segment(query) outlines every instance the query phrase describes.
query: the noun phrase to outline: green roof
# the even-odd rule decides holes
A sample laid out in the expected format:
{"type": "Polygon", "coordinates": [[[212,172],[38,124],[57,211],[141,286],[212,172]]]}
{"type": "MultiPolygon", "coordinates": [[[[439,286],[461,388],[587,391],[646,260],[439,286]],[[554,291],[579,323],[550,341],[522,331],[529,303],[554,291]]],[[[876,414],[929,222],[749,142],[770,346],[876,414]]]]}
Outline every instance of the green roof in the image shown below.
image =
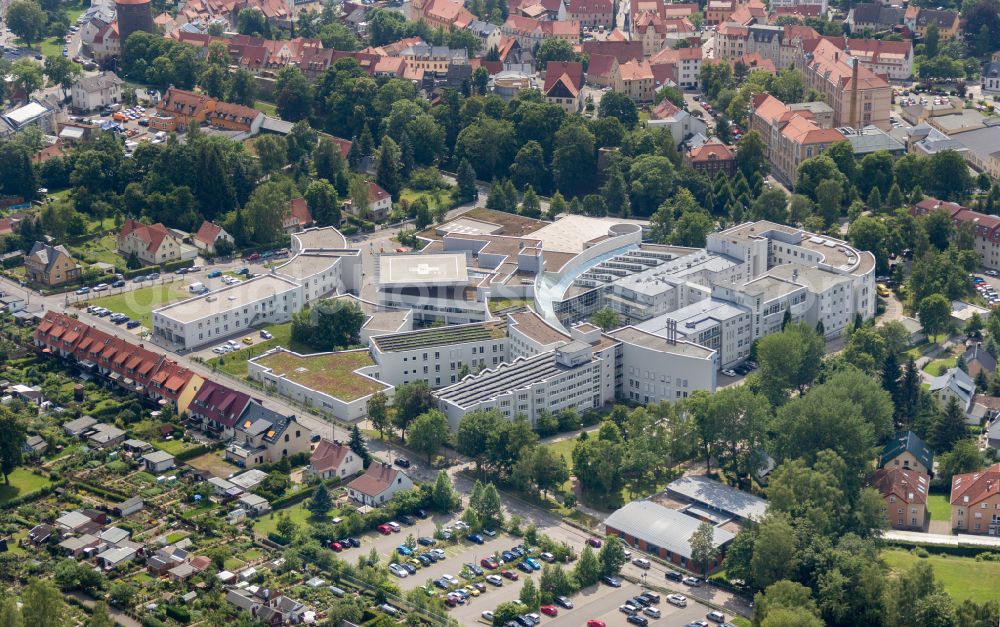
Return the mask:
{"type": "Polygon", "coordinates": [[[495,322],[477,323],[439,327],[396,334],[376,336],[372,338],[377,348],[383,352],[395,352],[412,350],[502,338],[506,336],[505,326],[501,323],[495,322]]]}

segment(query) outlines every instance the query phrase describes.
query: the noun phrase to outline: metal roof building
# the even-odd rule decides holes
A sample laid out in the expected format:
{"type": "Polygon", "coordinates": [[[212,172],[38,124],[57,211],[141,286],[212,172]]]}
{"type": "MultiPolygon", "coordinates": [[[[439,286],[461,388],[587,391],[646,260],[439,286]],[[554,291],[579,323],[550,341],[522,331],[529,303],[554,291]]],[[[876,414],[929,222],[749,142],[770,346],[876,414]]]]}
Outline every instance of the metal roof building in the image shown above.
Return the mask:
{"type": "Polygon", "coordinates": [[[736,489],[705,476],[684,476],[666,485],[666,492],[671,495],[700,504],[712,510],[733,516],[742,520],[760,520],[766,514],[768,503],[763,499],[743,491],[736,489]]]}
{"type": "MultiPolygon", "coordinates": [[[[691,537],[702,523],[699,519],[676,510],[670,509],[651,501],[642,500],[629,503],[611,514],[605,521],[606,530],[609,535],[617,535],[633,546],[687,568],[692,552],[690,542],[691,537]]],[[[735,534],[727,530],[716,527],[714,531],[713,544],[720,549],[734,538],[735,534]]]]}

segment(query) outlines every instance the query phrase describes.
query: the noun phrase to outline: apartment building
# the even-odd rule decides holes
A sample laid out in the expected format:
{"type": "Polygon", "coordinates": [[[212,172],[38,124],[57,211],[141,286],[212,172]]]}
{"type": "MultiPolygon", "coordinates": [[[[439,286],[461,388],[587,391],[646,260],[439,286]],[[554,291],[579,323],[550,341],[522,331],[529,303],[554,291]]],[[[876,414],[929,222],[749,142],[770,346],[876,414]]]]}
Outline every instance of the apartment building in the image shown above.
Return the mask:
{"type": "Polygon", "coordinates": [[[632,60],[617,66],[617,71],[612,80],[612,87],[615,91],[626,95],[636,102],[650,102],[655,95],[656,85],[649,61],[642,61],[632,60]]]}
{"type": "Polygon", "coordinates": [[[543,40],[549,38],[562,39],[573,44],[580,44],[581,24],[576,20],[555,21],[534,19],[511,14],[501,28],[501,32],[505,35],[515,38],[523,49],[532,50],[536,44],[540,45],[543,40]]]}
{"type": "Polygon", "coordinates": [[[410,3],[410,19],[414,21],[423,20],[433,28],[440,27],[447,32],[454,28],[464,28],[477,18],[466,8],[463,3],[455,0],[417,0],[410,3]]]}
{"type": "Polygon", "coordinates": [[[871,486],[877,490],[883,499],[882,511],[890,528],[904,530],[913,529],[922,531],[927,514],[927,500],[929,485],[928,475],[912,470],[883,468],[876,471],[871,481],[871,486]]]}
{"type": "Polygon", "coordinates": [[[546,66],[543,94],[547,102],[560,105],[568,113],[573,114],[579,112],[582,108],[583,66],[578,62],[565,62],[549,61],[546,66]]]}
{"type": "Polygon", "coordinates": [[[885,76],[892,80],[910,80],[913,75],[913,42],[909,39],[901,41],[892,41],[873,39],[851,38],[836,38],[832,41],[838,44],[843,43],[842,50],[849,50],[851,55],[859,61],[863,66],[879,76],[885,76]]]}
{"type": "Polygon", "coordinates": [[[631,31],[633,40],[642,41],[643,54],[646,58],[652,56],[674,43],[695,35],[694,25],[686,18],[665,18],[650,12],[643,12],[632,22],[631,31]]]}
{"type": "Polygon", "coordinates": [[[940,41],[945,42],[958,36],[960,29],[960,15],[958,11],[954,11],[921,7],[916,5],[911,5],[906,8],[903,18],[903,24],[921,38],[926,37],[927,29],[933,24],[937,24],[940,41]]]}
{"type": "Polygon", "coordinates": [[[192,349],[239,334],[245,333],[260,325],[285,322],[291,319],[291,314],[300,310],[306,303],[303,285],[276,275],[265,275],[160,308],[153,311],[153,335],[180,349],[192,349]]]}
{"type": "Polygon", "coordinates": [[[829,146],[845,138],[838,130],[820,128],[806,111],[794,111],[777,99],[767,94],[756,94],[751,98],[750,129],[758,132],[767,147],[767,157],[772,166],[772,174],[787,185],[793,185],[797,178],[798,167],[804,160],[820,154],[829,146]]]}
{"type": "Polygon", "coordinates": [[[1000,535],[1000,462],[983,470],[971,473],[955,475],[952,480],[950,503],[952,510],[951,522],[953,530],[959,533],[1000,535]]]}
{"type": "Polygon", "coordinates": [[[845,23],[851,27],[852,32],[858,32],[866,30],[870,30],[875,32],[892,30],[903,23],[905,10],[899,6],[890,6],[875,2],[870,3],[859,3],[849,10],[845,23]]]}
{"type": "Polygon", "coordinates": [[[569,0],[566,11],[568,19],[578,21],[582,27],[595,28],[602,26],[611,29],[614,25],[614,0],[569,0]]]}
{"type": "Polygon", "coordinates": [[[725,369],[742,362],[749,354],[754,337],[754,309],[731,301],[711,297],[635,325],[636,329],[662,337],[675,334],[677,340],[699,345],[717,351],[719,367],[725,369]]]}
{"type": "Polygon", "coordinates": [[[815,89],[824,95],[824,99],[834,110],[834,126],[856,128],[872,125],[886,131],[891,129],[889,114],[891,107],[891,88],[886,80],[864,66],[857,58],[838,48],[836,44],[825,38],[802,43],[803,53],[796,58],[796,67],[804,74],[806,87],[815,89]]]}
{"type": "Polygon", "coordinates": [[[654,88],[658,88],[667,83],[658,77],[659,69],[665,66],[671,78],[679,87],[687,89],[695,89],[699,87],[700,75],[703,62],[703,50],[701,46],[676,49],[668,47],[653,55],[649,61],[658,84],[654,88]]]}
{"type": "Polygon", "coordinates": [[[693,116],[676,106],[668,100],[664,99],[650,111],[650,116],[647,124],[650,128],[665,127],[670,131],[675,144],[678,146],[692,136],[698,134],[706,134],[707,126],[703,119],[693,116]]]}
{"type": "Polygon", "coordinates": [[[444,77],[453,66],[463,66],[468,64],[468,51],[464,48],[452,49],[445,46],[434,46],[424,43],[420,43],[408,47],[400,52],[399,56],[405,60],[408,68],[433,74],[437,77],[444,77]]]}
{"type": "Polygon", "coordinates": [[[152,266],[182,259],[182,239],[180,235],[167,228],[161,223],[149,225],[141,223],[134,219],[130,218],[125,221],[117,237],[117,251],[123,258],[127,259],[134,255],[144,266],[152,266]]]}
{"type": "Polygon", "coordinates": [[[371,375],[394,386],[423,380],[432,388],[439,388],[453,384],[462,379],[465,375],[496,367],[509,360],[509,347],[505,323],[490,321],[410,331],[404,333],[374,336],[369,340],[370,351],[377,365],[371,375]]]}
{"type": "Polygon", "coordinates": [[[74,110],[82,112],[92,111],[121,101],[121,88],[123,81],[113,72],[108,71],[89,77],[83,77],[73,84],[71,92],[72,106],[74,110]]]}
{"type": "Polygon", "coordinates": [[[746,55],[758,54],[770,61],[779,69],[794,65],[796,59],[801,53],[800,46],[801,42],[816,39],[821,36],[813,28],[802,25],[793,25],[777,26],[762,24],[755,24],[746,26],[729,22],[718,26],[716,37],[716,58],[738,61],[746,55]]]}
{"type": "Polygon", "coordinates": [[[808,7],[819,6],[819,14],[825,14],[828,8],[828,4],[827,0],[771,0],[769,4],[772,10],[793,7],[808,7]]]}
{"type": "Polygon", "coordinates": [[[956,203],[946,202],[933,198],[926,198],[912,207],[911,214],[915,216],[920,216],[939,211],[946,211],[949,215],[956,228],[966,224],[971,224],[973,229],[975,245],[975,250],[978,255],[980,264],[988,269],[1000,270],[1000,218],[990,215],[970,210],[956,203]]]}

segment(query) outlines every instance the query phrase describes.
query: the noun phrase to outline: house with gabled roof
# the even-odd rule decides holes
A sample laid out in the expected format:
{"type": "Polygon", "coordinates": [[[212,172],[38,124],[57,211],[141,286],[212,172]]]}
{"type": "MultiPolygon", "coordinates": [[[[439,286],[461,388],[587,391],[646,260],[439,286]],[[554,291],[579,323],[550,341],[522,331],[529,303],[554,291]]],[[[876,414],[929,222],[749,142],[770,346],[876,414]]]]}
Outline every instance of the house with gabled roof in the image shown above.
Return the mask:
{"type": "Polygon", "coordinates": [[[929,487],[929,478],[926,473],[900,468],[879,468],[871,479],[871,486],[878,490],[883,500],[883,510],[890,528],[897,529],[923,529],[927,514],[927,499],[929,487]]]}
{"type": "Polygon", "coordinates": [[[251,398],[248,394],[234,390],[211,380],[206,380],[188,407],[188,412],[192,420],[200,423],[204,431],[225,437],[230,439],[234,434],[236,424],[251,402],[251,398]]]}
{"type": "MultiPolygon", "coordinates": [[[[953,397],[968,416],[971,411],[976,388],[974,380],[967,373],[956,367],[947,370],[944,374],[932,379],[930,383],[930,393],[939,403],[944,408],[953,397]]],[[[977,422],[973,418],[972,423],[977,422]]]]}
{"type": "Polygon", "coordinates": [[[989,375],[997,371],[997,359],[987,351],[980,341],[968,347],[962,356],[967,372],[971,377],[976,378],[982,372],[989,375]]]}
{"type": "Polygon", "coordinates": [[[192,241],[197,248],[209,254],[213,254],[216,246],[219,241],[227,241],[234,244],[234,238],[220,226],[205,219],[195,235],[192,237],[192,241]]]}
{"type": "Polygon", "coordinates": [[[252,399],[233,427],[233,439],[225,450],[225,459],[242,468],[251,468],[260,464],[277,462],[284,457],[308,451],[312,431],[300,424],[294,415],[286,416],[265,407],[252,399]]]}
{"type": "Polygon", "coordinates": [[[547,102],[558,104],[568,113],[578,113],[582,106],[583,66],[578,62],[549,61],[546,66],[543,94],[547,102]]]}
{"type": "Polygon", "coordinates": [[[951,521],[953,530],[960,533],[1000,535],[1000,462],[980,471],[956,475],[952,479],[950,502],[952,513],[951,521]]]}
{"type": "Polygon", "coordinates": [[[81,275],[81,266],[73,258],[67,249],[61,245],[53,246],[40,242],[36,242],[24,260],[25,276],[29,282],[48,286],[56,286],[77,281],[81,275]]]}
{"type": "Polygon", "coordinates": [[[117,252],[126,260],[134,254],[142,264],[147,266],[158,265],[168,262],[182,260],[182,239],[180,235],[169,229],[161,223],[151,224],[144,224],[130,217],[124,223],[119,233],[117,241],[117,252]]]}
{"type": "Polygon", "coordinates": [[[302,196],[289,201],[288,211],[283,218],[282,225],[285,231],[290,234],[301,231],[314,225],[314,220],[306,201],[302,196]]]}
{"type": "Polygon", "coordinates": [[[348,495],[353,499],[365,505],[377,507],[390,500],[397,491],[413,488],[413,482],[402,470],[378,461],[373,461],[363,474],[352,481],[347,485],[348,495]]]}
{"type": "Polygon", "coordinates": [[[324,480],[336,477],[342,479],[352,476],[363,469],[363,460],[345,442],[333,441],[323,438],[316,446],[310,459],[309,471],[324,480]]]}
{"type": "Polygon", "coordinates": [[[910,470],[920,473],[929,474],[933,473],[933,452],[926,443],[910,430],[905,432],[897,432],[885,445],[879,457],[878,468],[910,470]]]}
{"type": "Polygon", "coordinates": [[[712,138],[696,148],[684,152],[682,158],[684,164],[693,169],[713,179],[720,171],[727,177],[735,176],[736,167],[736,154],[734,150],[716,138],[712,138]]]}

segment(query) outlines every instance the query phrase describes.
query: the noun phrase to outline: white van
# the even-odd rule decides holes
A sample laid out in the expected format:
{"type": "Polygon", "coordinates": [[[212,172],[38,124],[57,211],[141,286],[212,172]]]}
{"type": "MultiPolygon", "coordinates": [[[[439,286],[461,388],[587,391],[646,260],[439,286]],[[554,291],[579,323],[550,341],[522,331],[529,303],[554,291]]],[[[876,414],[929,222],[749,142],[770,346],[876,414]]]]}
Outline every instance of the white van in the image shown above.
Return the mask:
{"type": "Polygon", "coordinates": [[[189,285],[189,291],[193,293],[198,293],[203,291],[206,289],[204,284],[200,282],[195,282],[189,285]]]}

